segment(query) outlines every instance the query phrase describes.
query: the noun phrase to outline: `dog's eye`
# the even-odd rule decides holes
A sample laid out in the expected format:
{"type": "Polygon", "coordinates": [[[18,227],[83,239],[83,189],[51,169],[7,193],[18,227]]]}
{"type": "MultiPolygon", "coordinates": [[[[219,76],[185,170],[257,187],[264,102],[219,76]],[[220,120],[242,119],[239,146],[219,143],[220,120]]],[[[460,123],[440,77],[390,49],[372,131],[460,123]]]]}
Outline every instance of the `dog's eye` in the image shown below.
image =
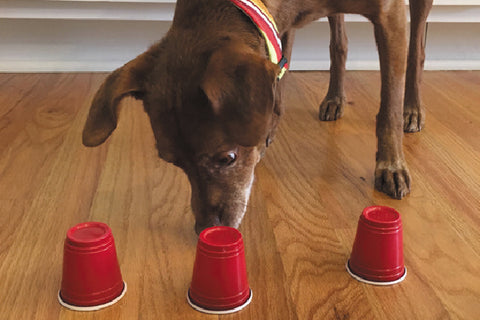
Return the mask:
{"type": "Polygon", "coordinates": [[[235,162],[237,158],[237,154],[233,151],[227,151],[229,152],[224,152],[219,154],[215,157],[215,161],[217,165],[222,166],[229,166],[231,165],[235,162]]]}

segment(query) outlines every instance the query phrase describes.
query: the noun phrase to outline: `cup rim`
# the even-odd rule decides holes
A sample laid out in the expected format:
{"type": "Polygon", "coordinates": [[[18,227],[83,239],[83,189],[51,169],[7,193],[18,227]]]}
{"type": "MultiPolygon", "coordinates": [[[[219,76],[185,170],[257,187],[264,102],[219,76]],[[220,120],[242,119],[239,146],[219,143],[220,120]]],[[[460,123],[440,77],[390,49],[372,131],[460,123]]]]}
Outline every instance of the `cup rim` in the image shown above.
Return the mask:
{"type": "Polygon", "coordinates": [[[64,307],[73,311],[89,312],[90,311],[97,311],[113,305],[115,304],[122,299],[125,294],[127,290],[127,283],[123,280],[124,287],[122,291],[119,296],[110,301],[103,304],[90,306],[80,306],[69,304],[68,302],[64,301],[62,297],[61,296],[61,290],[58,291],[58,293],[57,297],[60,304],[64,307]]]}
{"type": "Polygon", "coordinates": [[[210,227],[202,231],[199,236],[199,247],[216,252],[225,253],[230,250],[240,250],[242,246],[243,242],[243,238],[241,232],[235,228],[226,226],[213,226],[215,227],[210,227]],[[211,237],[220,233],[227,234],[232,238],[224,241],[216,241],[211,237]]]}
{"type": "Polygon", "coordinates": [[[80,223],[70,228],[67,232],[66,242],[71,245],[77,247],[92,247],[109,242],[109,238],[113,238],[111,228],[107,224],[100,222],[86,222],[80,223]],[[88,238],[84,235],[78,234],[82,229],[86,229],[88,228],[94,228],[101,229],[104,233],[97,236],[88,238]]]}
{"type": "Polygon", "coordinates": [[[241,305],[231,309],[223,310],[214,310],[205,308],[194,303],[190,298],[190,288],[187,292],[187,301],[191,307],[197,311],[208,314],[217,315],[222,315],[234,313],[240,311],[250,304],[251,301],[253,296],[253,292],[251,288],[250,289],[250,294],[248,299],[241,305]]]}
{"type": "Polygon", "coordinates": [[[346,269],[347,271],[355,280],[368,284],[380,286],[387,286],[396,284],[401,282],[405,280],[407,273],[407,269],[405,265],[404,267],[404,271],[403,275],[399,278],[395,280],[391,281],[374,281],[366,279],[356,274],[350,269],[349,265],[350,259],[346,262],[346,269]]]}
{"type": "Polygon", "coordinates": [[[402,225],[400,213],[396,209],[386,206],[376,205],[374,206],[369,206],[363,209],[360,219],[365,223],[374,227],[381,228],[386,228],[399,227],[402,225]],[[380,218],[375,214],[380,212],[389,214],[388,218],[380,218]]]}

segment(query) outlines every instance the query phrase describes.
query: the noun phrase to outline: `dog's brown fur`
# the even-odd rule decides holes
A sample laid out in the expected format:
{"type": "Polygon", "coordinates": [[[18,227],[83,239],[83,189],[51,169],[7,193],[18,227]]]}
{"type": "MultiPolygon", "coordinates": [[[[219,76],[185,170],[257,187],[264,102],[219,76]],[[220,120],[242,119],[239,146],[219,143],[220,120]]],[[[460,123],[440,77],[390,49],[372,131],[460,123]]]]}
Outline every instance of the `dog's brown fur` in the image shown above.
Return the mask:
{"type": "MultiPolygon", "coordinates": [[[[264,40],[250,20],[227,0],[178,0],[173,24],[164,39],[139,56],[111,74],[105,81],[94,98],[83,133],[83,143],[88,146],[97,146],[105,141],[117,125],[119,103],[127,94],[142,99],[153,129],[160,157],[182,168],[188,176],[192,189],[192,207],[196,220],[196,232],[214,224],[238,227],[244,215],[254,176],[254,169],[272,139],[282,113],[281,96],[284,81],[275,79],[280,69],[268,60],[264,40]]],[[[286,57],[290,59],[295,29],[324,16],[329,16],[332,27],[332,77],[327,98],[334,101],[338,111],[333,112],[322,104],[320,117],[327,120],[341,116],[345,99],[343,91],[344,63],[346,56],[346,45],[340,13],[355,13],[364,15],[374,23],[380,59],[382,84],[380,109],[377,119],[378,152],[375,174],[376,188],[395,198],[403,198],[410,190],[410,179],[402,151],[403,112],[406,58],[406,20],[403,0],[264,0],[265,4],[276,21],[286,57]]],[[[423,114],[418,100],[413,100],[405,112],[423,114]]],[[[411,56],[421,65],[421,55],[416,51],[411,56]]],[[[411,94],[418,97],[418,85],[413,85],[411,94]]],[[[421,75],[420,67],[412,66],[414,75],[421,75]]],[[[424,3],[424,0],[411,0],[411,3],[424,3]]]]}

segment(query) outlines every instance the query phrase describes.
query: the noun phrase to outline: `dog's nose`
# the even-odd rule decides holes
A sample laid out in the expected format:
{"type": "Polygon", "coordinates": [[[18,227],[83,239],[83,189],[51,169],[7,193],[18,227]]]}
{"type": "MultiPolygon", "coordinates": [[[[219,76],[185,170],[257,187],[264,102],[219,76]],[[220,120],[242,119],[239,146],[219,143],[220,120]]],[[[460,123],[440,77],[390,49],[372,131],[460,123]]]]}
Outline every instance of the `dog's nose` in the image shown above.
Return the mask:
{"type": "Polygon", "coordinates": [[[195,225],[195,231],[197,235],[201,235],[200,234],[203,230],[207,228],[206,226],[198,224],[197,222],[195,225]]]}
{"type": "Polygon", "coordinates": [[[211,227],[215,226],[219,226],[223,225],[221,219],[221,215],[217,216],[217,215],[213,216],[210,216],[208,220],[203,222],[201,222],[197,221],[195,225],[195,230],[198,235],[205,229],[211,227]]]}

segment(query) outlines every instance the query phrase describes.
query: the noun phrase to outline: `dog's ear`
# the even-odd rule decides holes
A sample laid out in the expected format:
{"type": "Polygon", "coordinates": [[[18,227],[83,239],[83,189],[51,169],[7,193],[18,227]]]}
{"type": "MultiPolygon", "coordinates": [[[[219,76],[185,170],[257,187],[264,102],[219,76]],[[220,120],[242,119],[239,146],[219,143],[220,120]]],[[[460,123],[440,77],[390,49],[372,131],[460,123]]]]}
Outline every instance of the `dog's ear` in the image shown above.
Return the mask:
{"type": "Polygon", "coordinates": [[[201,85],[202,89],[208,98],[215,115],[222,121],[229,135],[240,144],[246,146],[256,146],[267,136],[273,114],[275,91],[279,67],[265,58],[245,47],[231,45],[219,49],[213,53],[209,60],[201,85]]]}
{"type": "Polygon", "coordinates": [[[125,96],[130,95],[140,99],[143,96],[145,88],[145,79],[152,66],[152,61],[153,57],[147,52],[140,55],[120,68],[110,74],[97,92],[93,100],[83,131],[82,139],[85,146],[97,146],[104,142],[110,135],[117,126],[118,110],[120,102],[125,96]]]}

